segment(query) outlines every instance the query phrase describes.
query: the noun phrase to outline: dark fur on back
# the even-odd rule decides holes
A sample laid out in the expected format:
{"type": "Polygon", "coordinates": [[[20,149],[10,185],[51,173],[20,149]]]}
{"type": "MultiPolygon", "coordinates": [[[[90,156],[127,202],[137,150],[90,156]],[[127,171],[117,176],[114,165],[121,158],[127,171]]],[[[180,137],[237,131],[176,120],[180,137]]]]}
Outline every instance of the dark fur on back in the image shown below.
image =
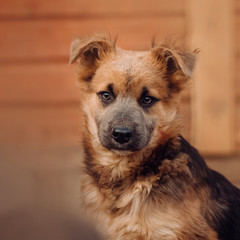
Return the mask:
{"type": "Polygon", "coordinates": [[[222,216],[220,217],[213,216],[213,221],[210,221],[208,217],[205,216],[209,223],[218,233],[219,239],[224,240],[240,240],[240,190],[229,182],[226,178],[217,172],[208,168],[204,160],[195,148],[190,145],[182,136],[181,138],[181,151],[185,152],[190,156],[191,162],[190,168],[192,173],[199,179],[199,183],[204,185],[208,185],[210,189],[210,194],[211,200],[218,202],[219,204],[223,204],[226,208],[222,211],[222,216]]]}

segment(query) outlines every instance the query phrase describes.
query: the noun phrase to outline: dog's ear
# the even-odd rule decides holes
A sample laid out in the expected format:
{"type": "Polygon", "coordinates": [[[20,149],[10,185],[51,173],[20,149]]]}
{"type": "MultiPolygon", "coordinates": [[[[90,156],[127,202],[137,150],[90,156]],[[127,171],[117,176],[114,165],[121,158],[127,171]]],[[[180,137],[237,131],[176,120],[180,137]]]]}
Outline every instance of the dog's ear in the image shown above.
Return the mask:
{"type": "Polygon", "coordinates": [[[71,64],[79,60],[80,63],[85,65],[90,66],[96,65],[96,63],[102,60],[111,52],[115,49],[115,43],[111,41],[109,37],[104,35],[94,35],[93,37],[89,38],[87,38],[77,39],[72,42],[70,50],[70,58],[69,63],[71,64]]]}
{"type": "Polygon", "coordinates": [[[176,49],[166,46],[160,46],[162,45],[155,47],[152,49],[152,53],[155,58],[158,61],[166,66],[166,71],[168,75],[172,75],[172,74],[180,71],[186,78],[191,78],[197,60],[197,56],[196,55],[197,51],[196,49],[193,53],[183,50],[176,49]]]}

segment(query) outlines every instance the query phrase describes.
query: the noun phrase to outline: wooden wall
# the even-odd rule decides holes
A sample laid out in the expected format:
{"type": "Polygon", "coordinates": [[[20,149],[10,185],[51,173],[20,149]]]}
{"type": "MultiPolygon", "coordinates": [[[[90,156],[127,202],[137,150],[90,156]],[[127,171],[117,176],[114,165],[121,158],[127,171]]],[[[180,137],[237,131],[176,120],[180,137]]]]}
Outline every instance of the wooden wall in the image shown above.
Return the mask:
{"type": "MultiPolygon", "coordinates": [[[[20,1],[12,0],[1,0],[0,5],[0,141],[1,146],[15,144],[20,145],[24,144],[31,145],[45,144],[70,145],[75,144],[79,138],[78,130],[81,126],[81,115],[79,111],[79,96],[73,67],[68,65],[68,57],[70,42],[76,36],[80,36],[99,31],[109,32],[113,36],[118,35],[118,45],[124,48],[143,50],[149,48],[153,35],[157,34],[157,39],[161,40],[170,35],[181,38],[188,44],[189,36],[188,0],[151,0],[147,1],[141,0],[127,0],[117,1],[105,0],[101,1],[65,0],[24,0],[20,1]]],[[[234,21],[233,25],[234,31],[234,113],[233,119],[234,125],[234,140],[232,144],[235,152],[240,150],[240,69],[240,48],[238,43],[240,39],[240,3],[235,0],[233,15],[234,21]]],[[[185,124],[184,135],[191,140],[191,119],[192,119],[190,90],[185,92],[180,110],[184,114],[185,124]]]]}
{"type": "Polygon", "coordinates": [[[235,61],[234,68],[234,89],[235,109],[235,114],[234,118],[235,122],[234,121],[235,133],[235,145],[234,145],[237,152],[240,153],[240,2],[236,0],[235,0],[234,9],[234,27],[233,25],[234,33],[234,50],[235,48],[234,55],[234,63],[235,61]]]}

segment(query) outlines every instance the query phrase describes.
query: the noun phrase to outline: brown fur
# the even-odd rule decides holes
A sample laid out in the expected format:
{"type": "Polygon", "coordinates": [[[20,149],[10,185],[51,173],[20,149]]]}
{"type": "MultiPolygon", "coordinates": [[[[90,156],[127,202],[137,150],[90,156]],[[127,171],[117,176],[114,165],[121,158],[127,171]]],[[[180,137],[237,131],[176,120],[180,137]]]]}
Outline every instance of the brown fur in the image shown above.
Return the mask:
{"type": "MultiPolygon", "coordinates": [[[[180,151],[179,135],[181,127],[181,121],[176,112],[181,91],[192,74],[196,59],[195,54],[186,51],[166,42],[158,45],[154,44],[150,51],[140,52],[127,51],[116,47],[114,42],[108,37],[104,35],[96,35],[92,37],[75,40],[72,45],[69,63],[78,62],[78,77],[81,92],[85,126],[83,130],[83,145],[85,153],[85,159],[83,165],[82,188],[83,203],[88,215],[92,217],[99,229],[108,239],[127,240],[153,240],[157,239],[166,240],[218,240],[217,234],[207,222],[204,216],[205,212],[211,219],[211,208],[213,204],[208,202],[209,194],[208,186],[198,185],[198,180],[190,168],[190,160],[188,155],[180,151]],[[114,125],[116,120],[118,124],[139,126],[134,128],[139,136],[139,142],[134,150],[129,147],[122,150],[107,138],[110,124],[114,125]],[[148,94],[160,100],[147,108],[140,104],[141,95],[146,87],[148,94]],[[106,105],[97,94],[102,91],[113,91],[112,97],[106,105]]],[[[214,211],[220,211],[216,205],[214,211]]]]}

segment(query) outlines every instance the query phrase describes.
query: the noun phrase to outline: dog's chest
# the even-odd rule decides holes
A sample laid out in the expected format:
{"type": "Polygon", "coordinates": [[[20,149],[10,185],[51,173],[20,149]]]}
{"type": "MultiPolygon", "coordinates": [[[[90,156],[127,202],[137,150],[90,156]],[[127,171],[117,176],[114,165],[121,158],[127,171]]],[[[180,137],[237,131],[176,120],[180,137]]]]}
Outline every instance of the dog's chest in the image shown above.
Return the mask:
{"type": "Polygon", "coordinates": [[[176,234],[182,227],[182,222],[178,219],[176,210],[169,207],[162,207],[153,200],[151,196],[152,185],[149,183],[137,182],[132,186],[115,196],[111,191],[105,190],[104,195],[92,181],[85,182],[83,189],[84,201],[86,209],[94,219],[97,219],[96,224],[103,233],[107,232],[107,235],[112,239],[124,240],[139,239],[150,240],[154,239],[171,240],[177,239],[176,234]]]}

